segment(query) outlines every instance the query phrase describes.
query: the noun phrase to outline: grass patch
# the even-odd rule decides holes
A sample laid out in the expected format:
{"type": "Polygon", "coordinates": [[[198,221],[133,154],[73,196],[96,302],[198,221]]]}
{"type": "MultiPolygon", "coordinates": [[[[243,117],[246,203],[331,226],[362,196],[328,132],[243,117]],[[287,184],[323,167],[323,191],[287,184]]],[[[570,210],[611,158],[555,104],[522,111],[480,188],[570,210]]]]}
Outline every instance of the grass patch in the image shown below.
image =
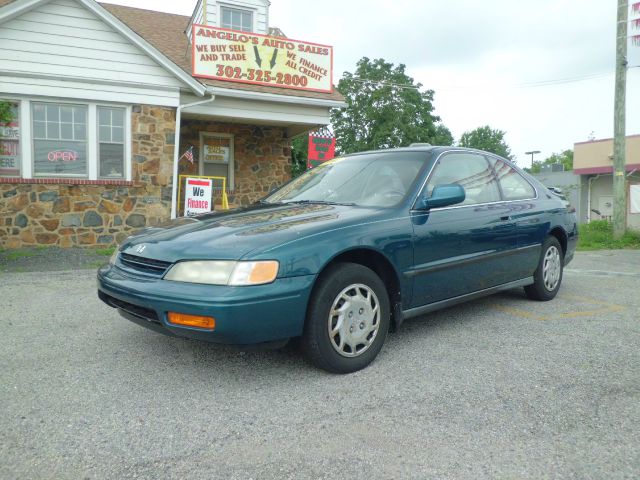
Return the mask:
{"type": "Polygon", "coordinates": [[[611,249],[640,249],[640,232],[631,230],[627,231],[623,237],[619,239],[613,239],[613,228],[612,224],[606,221],[601,220],[599,221],[594,221],[588,224],[583,224],[579,226],[579,234],[578,250],[586,251],[590,250],[611,249]]]}
{"type": "Polygon", "coordinates": [[[22,258],[27,258],[35,256],[36,254],[35,252],[26,250],[14,250],[12,251],[7,251],[3,252],[4,258],[9,261],[14,261],[18,260],[22,258]]]}
{"type": "Polygon", "coordinates": [[[117,247],[108,247],[110,248],[97,249],[95,250],[96,254],[104,256],[111,256],[114,252],[116,248],[117,247]]]}

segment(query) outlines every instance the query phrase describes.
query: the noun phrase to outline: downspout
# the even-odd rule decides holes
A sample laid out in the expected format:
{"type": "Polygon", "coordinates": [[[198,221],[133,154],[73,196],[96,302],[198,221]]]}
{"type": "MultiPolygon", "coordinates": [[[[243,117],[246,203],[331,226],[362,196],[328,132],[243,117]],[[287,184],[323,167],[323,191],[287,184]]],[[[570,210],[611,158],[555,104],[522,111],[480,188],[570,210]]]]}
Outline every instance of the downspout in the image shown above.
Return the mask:
{"type": "Polygon", "coordinates": [[[177,199],[178,177],[179,170],[178,168],[179,160],[180,140],[181,118],[181,111],[187,108],[212,102],[215,100],[215,95],[211,95],[208,99],[188,104],[178,106],[176,113],[176,122],[174,146],[174,156],[173,171],[172,192],[171,219],[175,219],[177,216],[177,199]]]}
{"type": "Polygon", "coordinates": [[[592,181],[595,180],[601,176],[600,174],[599,174],[594,177],[590,177],[588,180],[588,202],[587,206],[588,214],[588,222],[586,223],[590,223],[592,221],[591,216],[592,213],[591,208],[591,191],[592,181]]]}

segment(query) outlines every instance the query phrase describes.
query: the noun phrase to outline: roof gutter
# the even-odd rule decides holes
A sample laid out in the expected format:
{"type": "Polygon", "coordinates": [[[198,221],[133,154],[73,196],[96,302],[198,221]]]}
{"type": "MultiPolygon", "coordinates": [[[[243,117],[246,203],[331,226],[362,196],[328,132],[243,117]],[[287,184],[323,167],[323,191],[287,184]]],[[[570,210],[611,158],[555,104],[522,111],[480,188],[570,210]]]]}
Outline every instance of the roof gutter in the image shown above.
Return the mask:
{"type": "Polygon", "coordinates": [[[206,93],[210,95],[216,95],[222,97],[228,97],[249,100],[253,100],[280,103],[286,103],[302,105],[314,106],[332,108],[343,108],[347,106],[346,102],[342,101],[285,95],[273,94],[260,92],[228,89],[219,87],[207,86],[206,93]]]}
{"type": "Polygon", "coordinates": [[[0,23],[2,23],[18,16],[28,11],[42,3],[45,3],[44,0],[25,0],[21,1],[17,1],[0,8],[2,11],[0,14],[0,23]]]}

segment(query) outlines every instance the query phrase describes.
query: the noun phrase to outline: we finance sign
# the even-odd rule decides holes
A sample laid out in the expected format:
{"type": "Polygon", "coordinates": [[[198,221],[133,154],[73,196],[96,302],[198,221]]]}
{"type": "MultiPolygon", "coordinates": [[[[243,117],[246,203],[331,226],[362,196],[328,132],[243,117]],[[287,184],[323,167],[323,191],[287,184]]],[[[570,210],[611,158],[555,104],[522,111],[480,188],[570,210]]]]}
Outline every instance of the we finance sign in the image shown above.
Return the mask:
{"type": "Polygon", "coordinates": [[[187,178],[186,182],[185,197],[185,216],[193,216],[212,211],[212,179],[187,178]]]}
{"type": "Polygon", "coordinates": [[[194,25],[192,38],[193,50],[193,76],[219,80],[329,93],[333,92],[333,47],[318,44],[256,34],[198,25],[194,25]]]}

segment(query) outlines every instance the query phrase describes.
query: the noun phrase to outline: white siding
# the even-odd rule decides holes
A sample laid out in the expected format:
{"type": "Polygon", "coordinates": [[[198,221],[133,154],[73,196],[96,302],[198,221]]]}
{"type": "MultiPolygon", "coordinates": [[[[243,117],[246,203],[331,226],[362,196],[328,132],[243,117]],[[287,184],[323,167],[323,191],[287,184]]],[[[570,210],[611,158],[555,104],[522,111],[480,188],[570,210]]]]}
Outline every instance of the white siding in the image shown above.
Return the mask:
{"type": "MultiPolygon", "coordinates": [[[[142,51],[80,4],[71,0],[54,0],[0,25],[0,81],[6,84],[5,77],[13,76],[26,79],[31,76],[68,81],[92,83],[98,81],[135,88],[149,90],[148,94],[154,97],[157,86],[162,92],[160,96],[167,96],[167,88],[176,90],[183,85],[175,76],[159,65],[142,51]]],[[[7,91],[1,82],[0,91],[7,91]]],[[[132,93],[126,90],[122,93],[132,93]]]]}
{"type": "Polygon", "coordinates": [[[195,8],[186,31],[190,42],[191,41],[192,35],[192,26],[195,24],[202,25],[207,23],[203,18],[203,2],[206,0],[198,0],[195,8]]]}
{"type": "Polygon", "coordinates": [[[203,19],[204,10],[203,12],[203,8],[204,2],[207,0],[198,0],[196,7],[196,8],[192,17],[192,23],[199,24],[205,24],[207,20],[203,19]]]}

